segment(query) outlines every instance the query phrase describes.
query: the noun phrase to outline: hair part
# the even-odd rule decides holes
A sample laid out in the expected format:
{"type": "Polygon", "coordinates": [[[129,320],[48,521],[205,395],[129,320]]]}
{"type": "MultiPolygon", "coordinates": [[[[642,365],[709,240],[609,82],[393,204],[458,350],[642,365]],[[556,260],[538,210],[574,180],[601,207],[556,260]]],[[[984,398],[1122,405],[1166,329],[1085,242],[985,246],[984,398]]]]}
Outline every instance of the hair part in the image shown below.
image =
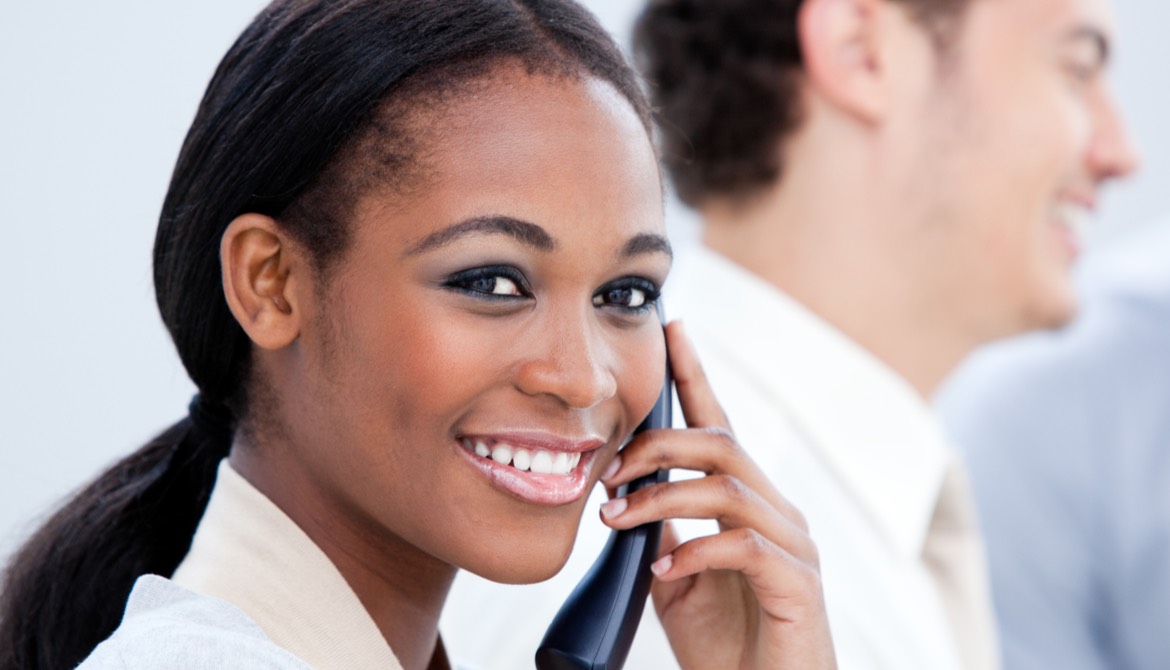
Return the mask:
{"type": "MultiPolygon", "coordinates": [[[[180,153],[159,220],[154,249],[154,279],[158,307],[185,368],[206,402],[248,431],[249,400],[268,401],[250,370],[252,344],[227,307],[222,287],[218,245],[230,221],[247,212],[270,216],[310,253],[321,279],[343,257],[351,238],[350,224],[357,201],[372,188],[404,189],[418,183],[426,133],[413,133],[411,118],[437,95],[459,95],[464,85],[488,75],[505,62],[518,62],[534,73],[596,77],[615,86],[650,130],[650,112],[638,81],[616,45],[590,13],[570,0],[276,0],[259,14],[229,50],[213,76],[180,153]]],[[[6,570],[0,598],[0,670],[74,668],[117,627],[133,582],[142,574],[171,575],[186,554],[213,487],[217,465],[231,450],[231,431],[204,430],[185,417],[132,455],[118,462],[71,499],[18,551],[6,570]]]]}
{"type": "MultiPolygon", "coordinates": [[[[740,205],[772,186],[783,176],[783,143],[799,128],[803,114],[800,102],[804,66],[797,19],[804,0],[652,0],[636,21],[634,32],[635,59],[644,76],[653,99],[663,162],[681,201],[697,209],[713,199],[740,205]]],[[[914,19],[928,31],[940,52],[948,51],[955,26],[972,0],[886,0],[906,7],[914,19]]]]}

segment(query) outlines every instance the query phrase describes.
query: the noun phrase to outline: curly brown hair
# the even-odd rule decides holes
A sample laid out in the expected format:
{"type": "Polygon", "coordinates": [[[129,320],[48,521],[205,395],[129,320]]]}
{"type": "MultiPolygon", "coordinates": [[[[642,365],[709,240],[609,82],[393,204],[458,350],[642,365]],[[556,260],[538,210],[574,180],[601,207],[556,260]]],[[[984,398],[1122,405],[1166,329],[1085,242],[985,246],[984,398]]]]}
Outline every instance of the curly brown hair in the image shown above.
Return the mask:
{"type": "MultiPolygon", "coordinates": [[[[800,125],[799,86],[803,65],[797,22],[802,0],[651,0],[635,23],[633,52],[654,100],[661,137],[662,158],[681,200],[695,208],[715,197],[732,201],[744,201],[780,179],[782,168],[779,146],[800,125]]],[[[941,48],[945,47],[947,34],[970,0],[887,0],[905,5],[941,48]]]]}

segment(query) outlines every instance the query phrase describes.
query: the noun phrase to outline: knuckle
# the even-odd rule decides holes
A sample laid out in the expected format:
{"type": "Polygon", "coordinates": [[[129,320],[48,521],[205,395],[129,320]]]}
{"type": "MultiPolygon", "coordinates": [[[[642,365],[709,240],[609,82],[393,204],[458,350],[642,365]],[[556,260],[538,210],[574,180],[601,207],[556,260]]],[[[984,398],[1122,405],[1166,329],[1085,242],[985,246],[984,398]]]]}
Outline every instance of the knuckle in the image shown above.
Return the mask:
{"type": "Polygon", "coordinates": [[[683,544],[675,553],[682,553],[692,562],[702,564],[706,564],[706,557],[709,552],[707,551],[708,543],[701,540],[696,540],[683,544]]]}
{"type": "Polygon", "coordinates": [[[669,515],[669,507],[674,498],[673,494],[674,488],[671,484],[667,483],[653,485],[639,491],[641,495],[641,499],[640,503],[642,507],[651,507],[661,514],[664,510],[669,515]]]}
{"type": "Polygon", "coordinates": [[[649,486],[638,491],[638,495],[644,502],[653,504],[662,499],[664,486],[660,484],[649,486]]]}
{"type": "Polygon", "coordinates": [[[677,431],[669,429],[660,429],[646,434],[649,448],[649,461],[659,469],[665,469],[674,464],[676,457],[676,452],[673,443],[677,431]]]}
{"type": "Polygon", "coordinates": [[[807,548],[804,550],[805,562],[817,570],[819,577],[820,557],[820,552],[818,546],[809,540],[807,548]]]}
{"type": "Polygon", "coordinates": [[[704,429],[719,451],[726,455],[734,456],[741,452],[741,448],[735,436],[729,429],[722,427],[709,427],[704,429]]]}
{"type": "Polygon", "coordinates": [[[657,451],[653,460],[655,466],[661,470],[670,468],[676,461],[677,456],[673,448],[664,443],[657,451]]]}
{"type": "Polygon", "coordinates": [[[725,448],[732,450],[738,450],[739,446],[734,434],[728,429],[723,427],[713,427],[710,430],[714,436],[718,439],[721,445],[725,448]]]}
{"type": "Polygon", "coordinates": [[[741,529],[739,540],[744,552],[749,556],[755,558],[759,558],[769,553],[771,543],[759,532],[752,528],[741,529]]]}
{"type": "Polygon", "coordinates": [[[685,566],[689,569],[696,569],[705,570],[709,565],[709,553],[705,542],[698,540],[693,540],[678,547],[672,552],[674,557],[674,564],[677,566],[685,566]]]}
{"type": "Polygon", "coordinates": [[[797,570],[798,577],[797,578],[801,589],[808,594],[818,594],[822,592],[823,586],[820,572],[815,567],[801,563],[797,570]]]}
{"type": "Polygon", "coordinates": [[[747,488],[740,480],[733,476],[724,474],[713,475],[709,478],[717,487],[720,496],[736,503],[743,503],[748,496],[749,492],[747,488]]]}
{"type": "Polygon", "coordinates": [[[798,508],[792,507],[790,518],[797,527],[806,534],[809,534],[810,529],[806,515],[798,508]]]}

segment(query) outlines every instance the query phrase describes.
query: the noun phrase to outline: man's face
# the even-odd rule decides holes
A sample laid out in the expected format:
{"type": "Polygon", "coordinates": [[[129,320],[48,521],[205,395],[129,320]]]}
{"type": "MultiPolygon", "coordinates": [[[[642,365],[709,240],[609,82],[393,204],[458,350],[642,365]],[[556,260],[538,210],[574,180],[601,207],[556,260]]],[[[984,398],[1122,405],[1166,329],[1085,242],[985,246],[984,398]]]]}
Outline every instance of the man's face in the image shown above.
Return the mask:
{"type": "Polygon", "coordinates": [[[1136,161],[1106,83],[1105,70],[1112,41],[1112,21],[1107,0],[972,0],[960,24],[946,37],[949,47],[938,53],[930,89],[920,105],[921,183],[937,253],[940,290],[950,293],[945,301],[967,333],[980,340],[1066,323],[1076,306],[1069,270],[1079,250],[1078,230],[1097,205],[1103,181],[1132,172],[1136,161]]]}

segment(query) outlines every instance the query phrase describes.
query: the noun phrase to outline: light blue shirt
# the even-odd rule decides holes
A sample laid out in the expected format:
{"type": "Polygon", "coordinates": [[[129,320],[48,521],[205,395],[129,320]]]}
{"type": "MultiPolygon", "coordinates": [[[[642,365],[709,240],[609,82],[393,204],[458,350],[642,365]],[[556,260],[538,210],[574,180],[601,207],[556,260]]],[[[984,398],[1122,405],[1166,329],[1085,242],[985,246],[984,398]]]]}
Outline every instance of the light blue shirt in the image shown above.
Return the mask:
{"type": "Polygon", "coordinates": [[[971,359],[941,392],[938,406],[956,441],[966,450],[986,538],[1006,669],[1137,670],[1170,668],[1170,224],[1170,219],[1137,232],[1090,258],[1081,271],[1082,303],[1081,317],[1064,332],[1028,336],[988,348],[971,359]]]}

